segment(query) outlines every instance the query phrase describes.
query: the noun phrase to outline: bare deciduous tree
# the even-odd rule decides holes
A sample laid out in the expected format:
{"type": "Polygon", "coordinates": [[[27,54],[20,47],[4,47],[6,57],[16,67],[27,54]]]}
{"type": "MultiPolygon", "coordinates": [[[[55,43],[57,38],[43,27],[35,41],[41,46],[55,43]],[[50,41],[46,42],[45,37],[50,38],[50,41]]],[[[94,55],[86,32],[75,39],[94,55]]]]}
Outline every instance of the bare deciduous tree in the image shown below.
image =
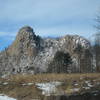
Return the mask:
{"type": "Polygon", "coordinates": [[[94,36],[95,36],[94,45],[94,51],[96,64],[96,68],[97,72],[100,72],[100,14],[98,14],[98,16],[96,18],[96,22],[97,22],[96,26],[97,32],[94,36]]]}
{"type": "Polygon", "coordinates": [[[96,34],[95,33],[95,38],[94,51],[96,64],[96,68],[97,72],[100,72],[100,32],[96,34]]]}
{"type": "Polygon", "coordinates": [[[100,33],[100,14],[98,14],[95,20],[96,20],[97,24],[96,22],[96,28],[100,33]]]}

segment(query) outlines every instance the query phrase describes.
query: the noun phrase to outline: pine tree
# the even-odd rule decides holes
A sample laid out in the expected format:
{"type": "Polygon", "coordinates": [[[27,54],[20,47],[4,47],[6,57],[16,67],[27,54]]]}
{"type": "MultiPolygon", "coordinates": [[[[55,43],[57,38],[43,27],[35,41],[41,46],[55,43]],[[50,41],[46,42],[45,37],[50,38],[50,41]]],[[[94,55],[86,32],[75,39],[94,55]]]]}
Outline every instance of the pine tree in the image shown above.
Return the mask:
{"type": "Polygon", "coordinates": [[[70,53],[65,53],[61,51],[57,51],[59,52],[56,52],[55,57],[54,55],[53,62],[52,60],[48,66],[48,67],[47,71],[51,73],[64,73],[68,72],[68,68],[69,66],[72,62],[72,60],[69,54],[70,53]]]}

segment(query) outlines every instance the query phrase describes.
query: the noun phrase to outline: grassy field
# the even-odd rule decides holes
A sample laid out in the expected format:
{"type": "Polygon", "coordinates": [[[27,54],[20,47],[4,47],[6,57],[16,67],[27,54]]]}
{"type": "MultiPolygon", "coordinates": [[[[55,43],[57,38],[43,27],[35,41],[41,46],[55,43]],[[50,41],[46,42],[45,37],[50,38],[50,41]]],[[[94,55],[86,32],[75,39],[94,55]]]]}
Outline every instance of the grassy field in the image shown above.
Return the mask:
{"type": "Polygon", "coordinates": [[[91,91],[100,90],[100,74],[98,73],[86,73],[84,74],[45,74],[31,75],[27,74],[23,75],[22,74],[14,75],[9,76],[5,78],[0,78],[0,92],[1,94],[5,94],[12,97],[17,98],[19,100],[31,100],[35,98],[35,99],[39,98],[43,98],[44,97],[41,93],[41,90],[38,89],[35,84],[38,83],[43,83],[57,81],[64,83],[61,86],[57,87],[60,94],[63,92],[66,95],[74,93],[80,93],[87,92],[91,91]]]}
{"type": "Polygon", "coordinates": [[[38,75],[24,74],[25,75],[21,74],[13,75],[7,77],[3,79],[0,80],[6,80],[18,83],[27,82],[34,82],[34,83],[38,82],[42,82],[57,81],[61,81],[72,80],[76,79],[74,80],[79,80],[83,79],[81,80],[93,79],[91,80],[95,79],[99,80],[100,78],[100,73],[86,73],[82,74],[36,74],[38,75]]]}

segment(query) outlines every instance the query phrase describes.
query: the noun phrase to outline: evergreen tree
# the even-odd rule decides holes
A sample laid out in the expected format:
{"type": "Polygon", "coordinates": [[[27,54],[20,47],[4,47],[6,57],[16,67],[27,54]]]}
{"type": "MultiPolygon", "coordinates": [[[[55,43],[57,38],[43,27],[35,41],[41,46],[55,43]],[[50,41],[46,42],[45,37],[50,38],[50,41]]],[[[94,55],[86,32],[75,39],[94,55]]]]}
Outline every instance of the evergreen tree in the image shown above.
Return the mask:
{"type": "Polygon", "coordinates": [[[69,54],[70,53],[66,53],[60,51],[56,52],[56,53],[54,57],[53,62],[52,60],[48,66],[48,70],[47,71],[51,73],[64,73],[68,72],[68,68],[69,66],[72,62],[72,60],[69,54]]]}

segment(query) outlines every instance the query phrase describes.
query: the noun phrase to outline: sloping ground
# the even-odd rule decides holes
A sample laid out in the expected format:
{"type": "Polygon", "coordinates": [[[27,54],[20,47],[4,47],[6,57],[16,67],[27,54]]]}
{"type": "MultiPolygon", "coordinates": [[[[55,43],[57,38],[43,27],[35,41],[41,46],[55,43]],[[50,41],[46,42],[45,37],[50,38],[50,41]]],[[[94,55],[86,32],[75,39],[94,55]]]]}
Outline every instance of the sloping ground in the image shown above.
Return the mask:
{"type": "MultiPolygon", "coordinates": [[[[97,95],[100,90],[100,74],[98,73],[91,74],[91,73],[89,74],[47,74],[29,75],[16,75],[10,76],[3,78],[0,79],[0,94],[4,94],[17,99],[18,100],[33,100],[35,99],[40,100],[44,100],[44,98],[46,99],[47,97],[58,96],[64,95],[65,96],[79,95],[87,93],[94,93],[94,95],[97,95]],[[49,90],[48,91],[50,90],[49,88],[50,86],[52,90],[52,85],[56,90],[52,93],[51,91],[49,95],[46,95],[45,92],[42,92],[46,89],[47,90],[47,86],[49,90]]],[[[49,99],[51,100],[50,97],[49,99]]],[[[56,100],[58,99],[53,99],[56,100]]],[[[70,99],[73,100],[75,99],[70,99]]],[[[100,99],[95,99],[98,100],[100,99]]],[[[66,98],[65,100],[67,100],[66,98]]],[[[83,98],[82,100],[84,100],[83,98]]]]}

